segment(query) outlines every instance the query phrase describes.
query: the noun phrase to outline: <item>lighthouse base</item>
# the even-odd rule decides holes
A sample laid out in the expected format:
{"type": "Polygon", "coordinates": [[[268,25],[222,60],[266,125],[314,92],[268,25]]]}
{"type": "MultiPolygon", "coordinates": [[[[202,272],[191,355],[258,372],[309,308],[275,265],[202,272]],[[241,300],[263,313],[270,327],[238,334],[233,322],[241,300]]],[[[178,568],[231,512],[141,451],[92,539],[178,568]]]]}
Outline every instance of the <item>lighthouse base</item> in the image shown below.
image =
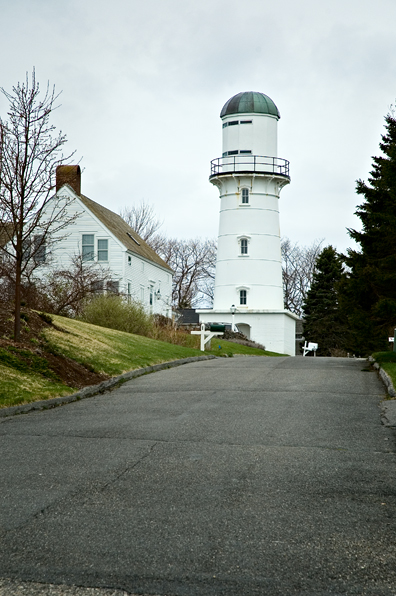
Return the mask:
{"type": "Polygon", "coordinates": [[[265,350],[293,356],[295,356],[296,321],[300,319],[298,316],[286,310],[277,311],[273,310],[256,310],[236,311],[234,317],[229,310],[218,310],[200,309],[196,311],[199,314],[200,322],[209,323],[234,323],[242,333],[243,333],[250,339],[265,346],[265,350]]]}

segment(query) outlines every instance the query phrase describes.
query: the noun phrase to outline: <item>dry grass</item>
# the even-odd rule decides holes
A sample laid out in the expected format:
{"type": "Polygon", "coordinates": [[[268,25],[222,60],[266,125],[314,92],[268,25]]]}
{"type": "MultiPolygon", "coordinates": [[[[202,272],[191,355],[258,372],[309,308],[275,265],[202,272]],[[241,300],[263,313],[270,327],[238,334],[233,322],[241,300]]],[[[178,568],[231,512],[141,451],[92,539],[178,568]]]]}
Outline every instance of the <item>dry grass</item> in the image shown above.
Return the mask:
{"type": "Polygon", "coordinates": [[[202,354],[198,350],[167,343],[142,336],[102,327],[63,317],[53,316],[56,328],[45,329],[45,336],[51,345],[66,356],[98,371],[114,376],[130,370],[164,362],[202,354]]]}
{"type": "Polygon", "coordinates": [[[24,373],[2,365],[0,365],[1,386],[0,389],[0,407],[7,407],[40,400],[67,395],[73,393],[75,389],[67,386],[61,383],[55,383],[37,374],[24,373]]]}

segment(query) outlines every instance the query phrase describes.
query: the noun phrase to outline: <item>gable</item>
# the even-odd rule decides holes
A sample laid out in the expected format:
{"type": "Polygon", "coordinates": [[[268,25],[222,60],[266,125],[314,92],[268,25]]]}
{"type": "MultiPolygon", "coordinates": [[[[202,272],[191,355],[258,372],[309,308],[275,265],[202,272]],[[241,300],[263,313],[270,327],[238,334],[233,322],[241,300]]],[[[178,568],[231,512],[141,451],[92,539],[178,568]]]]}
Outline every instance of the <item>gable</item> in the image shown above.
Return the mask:
{"type": "MultiPolygon", "coordinates": [[[[150,261],[172,273],[174,272],[169,266],[140,236],[117,214],[90,199],[84,195],[76,195],[88,211],[92,213],[127,250],[145,259],[150,261]]],[[[72,190],[69,186],[68,190],[72,190]]]]}

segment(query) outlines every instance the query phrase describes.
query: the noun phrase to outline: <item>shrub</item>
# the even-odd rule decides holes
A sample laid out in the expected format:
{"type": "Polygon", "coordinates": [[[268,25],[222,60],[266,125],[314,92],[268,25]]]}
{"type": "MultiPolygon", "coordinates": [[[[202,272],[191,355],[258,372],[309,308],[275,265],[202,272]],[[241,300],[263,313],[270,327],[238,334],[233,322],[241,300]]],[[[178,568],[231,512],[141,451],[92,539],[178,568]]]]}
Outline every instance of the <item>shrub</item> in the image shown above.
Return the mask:
{"type": "Polygon", "coordinates": [[[191,335],[189,332],[175,328],[173,325],[162,326],[162,325],[155,324],[150,334],[151,338],[181,346],[191,348],[199,349],[200,343],[200,338],[195,335],[191,335]]]}
{"type": "Polygon", "coordinates": [[[141,303],[133,301],[128,303],[120,296],[109,294],[101,295],[86,303],[79,318],[84,321],[92,324],[122,331],[146,336],[150,336],[153,328],[153,317],[146,312],[144,307],[141,303]]]}

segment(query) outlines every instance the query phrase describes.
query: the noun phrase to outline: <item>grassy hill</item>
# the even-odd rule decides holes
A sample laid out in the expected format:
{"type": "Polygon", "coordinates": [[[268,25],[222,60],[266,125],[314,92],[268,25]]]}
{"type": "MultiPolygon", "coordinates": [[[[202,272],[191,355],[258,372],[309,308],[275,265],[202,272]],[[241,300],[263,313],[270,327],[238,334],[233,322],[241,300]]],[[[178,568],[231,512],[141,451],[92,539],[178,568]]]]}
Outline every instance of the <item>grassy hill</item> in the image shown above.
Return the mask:
{"type": "MultiPolygon", "coordinates": [[[[84,386],[96,384],[107,378],[132,370],[160,363],[203,354],[199,350],[93,325],[79,321],[51,315],[52,323],[33,311],[29,311],[25,316],[25,324],[22,335],[23,343],[17,345],[7,338],[5,333],[0,341],[0,373],[2,380],[0,388],[0,408],[69,394],[84,386]]],[[[217,338],[212,341],[212,350],[207,352],[219,356],[238,354],[265,356],[280,356],[282,355],[244,346],[217,338]]]]}

